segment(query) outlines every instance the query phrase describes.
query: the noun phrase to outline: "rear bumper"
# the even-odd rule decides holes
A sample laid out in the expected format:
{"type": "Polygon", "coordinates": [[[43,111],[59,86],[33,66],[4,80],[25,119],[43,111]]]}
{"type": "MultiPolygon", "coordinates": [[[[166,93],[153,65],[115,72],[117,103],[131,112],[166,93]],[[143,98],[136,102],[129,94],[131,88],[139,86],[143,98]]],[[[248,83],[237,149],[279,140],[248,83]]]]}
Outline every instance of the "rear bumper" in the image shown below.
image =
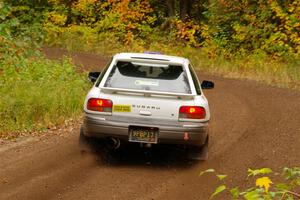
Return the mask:
{"type": "Polygon", "coordinates": [[[96,137],[100,138],[113,137],[118,138],[127,142],[129,138],[128,127],[130,126],[134,126],[155,127],[159,129],[158,143],[180,144],[193,145],[203,145],[205,142],[209,131],[208,126],[208,122],[202,123],[179,123],[174,125],[169,123],[168,125],[159,123],[147,123],[147,120],[134,121],[130,122],[111,120],[109,116],[107,117],[102,117],[90,115],[85,115],[83,128],[85,136],[92,137],[96,137]]]}

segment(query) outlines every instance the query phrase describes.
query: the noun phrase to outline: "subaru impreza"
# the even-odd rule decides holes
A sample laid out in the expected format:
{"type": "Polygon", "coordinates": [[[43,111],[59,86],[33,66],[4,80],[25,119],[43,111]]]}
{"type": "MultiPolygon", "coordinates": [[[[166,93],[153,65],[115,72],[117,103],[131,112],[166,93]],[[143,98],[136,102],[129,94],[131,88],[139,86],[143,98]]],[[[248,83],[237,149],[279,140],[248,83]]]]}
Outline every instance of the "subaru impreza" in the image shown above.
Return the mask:
{"type": "Polygon", "coordinates": [[[87,143],[88,140],[95,139],[102,139],[106,141],[112,149],[117,149],[123,144],[139,143],[143,147],[150,147],[154,145],[165,144],[171,144],[183,146],[188,150],[190,156],[194,159],[205,160],[208,156],[209,127],[210,113],[208,102],[202,90],[214,88],[214,83],[210,81],[203,81],[200,83],[192,65],[188,59],[180,57],[150,53],[120,53],[115,55],[104,69],[100,72],[89,72],[89,78],[94,84],[87,95],[84,104],[84,121],[80,133],[80,143],[87,143]]]}

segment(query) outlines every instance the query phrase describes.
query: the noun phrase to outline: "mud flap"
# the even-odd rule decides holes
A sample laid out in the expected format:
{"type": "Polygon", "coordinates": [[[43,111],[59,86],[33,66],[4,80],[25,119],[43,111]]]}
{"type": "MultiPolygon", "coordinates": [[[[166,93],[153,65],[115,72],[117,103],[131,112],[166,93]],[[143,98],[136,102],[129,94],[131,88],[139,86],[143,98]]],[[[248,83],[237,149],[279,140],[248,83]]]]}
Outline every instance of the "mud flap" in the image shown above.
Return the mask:
{"type": "Polygon", "coordinates": [[[205,143],[203,146],[199,147],[193,146],[195,147],[190,147],[188,150],[188,159],[192,160],[203,161],[207,160],[208,158],[208,147],[209,141],[208,136],[205,143]]]}
{"type": "Polygon", "coordinates": [[[88,138],[88,137],[84,135],[84,131],[82,125],[80,129],[79,142],[79,148],[81,153],[91,152],[89,151],[93,150],[91,148],[91,138],[88,138]]]}

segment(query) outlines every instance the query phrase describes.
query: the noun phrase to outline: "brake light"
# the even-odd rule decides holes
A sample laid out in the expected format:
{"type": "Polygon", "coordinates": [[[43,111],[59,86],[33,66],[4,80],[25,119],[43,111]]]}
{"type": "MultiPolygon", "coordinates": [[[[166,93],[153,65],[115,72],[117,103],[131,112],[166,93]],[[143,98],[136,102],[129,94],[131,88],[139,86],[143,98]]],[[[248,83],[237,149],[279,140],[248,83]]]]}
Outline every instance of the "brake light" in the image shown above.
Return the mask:
{"type": "Polygon", "coordinates": [[[106,99],[94,98],[90,98],[88,101],[87,105],[87,109],[89,110],[101,112],[112,112],[112,108],[113,104],[111,100],[106,99]]]}
{"type": "Polygon", "coordinates": [[[198,106],[181,106],[179,110],[179,118],[192,119],[204,119],[206,117],[206,113],[205,108],[198,106]]]}

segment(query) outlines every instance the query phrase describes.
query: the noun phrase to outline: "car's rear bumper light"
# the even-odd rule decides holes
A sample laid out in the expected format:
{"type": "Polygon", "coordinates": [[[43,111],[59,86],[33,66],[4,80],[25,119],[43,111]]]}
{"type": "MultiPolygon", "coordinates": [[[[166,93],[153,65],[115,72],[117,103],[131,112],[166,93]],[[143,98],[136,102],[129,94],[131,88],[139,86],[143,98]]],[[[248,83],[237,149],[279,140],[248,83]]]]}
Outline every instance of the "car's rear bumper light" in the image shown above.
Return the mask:
{"type": "Polygon", "coordinates": [[[182,119],[204,119],[206,117],[206,113],[205,108],[198,106],[181,106],[179,110],[179,118],[182,119]]]}
{"type": "Polygon", "coordinates": [[[92,111],[105,112],[112,112],[112,110],[113,104],[111,100],[106,99],[94,98],[90,98],[88,101],[87,105],[87,109],[92,111]]]}

